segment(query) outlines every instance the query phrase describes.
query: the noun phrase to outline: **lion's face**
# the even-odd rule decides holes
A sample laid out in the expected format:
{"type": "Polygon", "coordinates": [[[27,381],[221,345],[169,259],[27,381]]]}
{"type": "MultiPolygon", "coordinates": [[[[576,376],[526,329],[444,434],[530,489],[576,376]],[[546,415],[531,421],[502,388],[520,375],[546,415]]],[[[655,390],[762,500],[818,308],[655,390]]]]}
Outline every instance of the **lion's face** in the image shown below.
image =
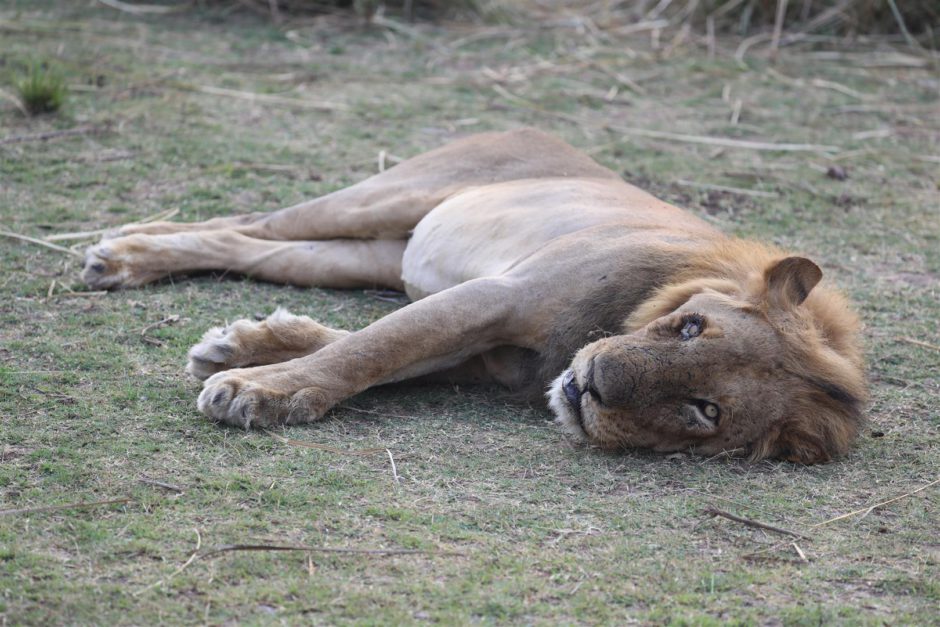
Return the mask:
{"type": "Polygon", "coordinates": [[[550,402],[562,423],[572,431],[605,448],[632,446],[668,451],[692,448],[709,454],[744,447],[783,414],[790,377],[780,369],[781,346],[772,328],[758,314],[720,294],[697,294],[676,311],[658,319],[634,333],[602,339],[579,350],[569,369],[553,383],[550,402]]]}
{"type": "MultiPolygon", "coordinates": [[[[661,451],[692,450],[709,455],[727,451],[746,452],[756,457],[781,456],[808,463],[825,460],[837,453],[855,426],[843,417],[855,418],[859,401],[839,387],[807,372],[793,355],[795,318],[785,311],[773,311],[773,304],[743,300],[709,289],[691,295],[681,305],[633,332],[596,341],[581,348],[568,368],[550,385],[549,404],[566,430],[605,448],[641,447],[661,451]]],[[[794,313],[818,278],[805,285],[780,282],[776,304],[794,313]]],[[[775,301],[772,280],[770,302],[775,301]]]]}

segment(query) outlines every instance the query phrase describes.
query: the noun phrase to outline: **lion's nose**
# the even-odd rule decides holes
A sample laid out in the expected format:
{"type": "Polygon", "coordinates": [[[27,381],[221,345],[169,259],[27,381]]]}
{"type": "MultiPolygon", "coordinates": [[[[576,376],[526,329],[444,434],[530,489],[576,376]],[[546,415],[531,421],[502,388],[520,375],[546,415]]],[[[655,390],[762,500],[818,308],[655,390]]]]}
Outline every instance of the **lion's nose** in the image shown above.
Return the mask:
{"type": "Polygon", "coordinates": [[[572,370],[568,370],[562,382],[562,389],[570,405],[574,408],[579,409],[582,395],[582,391],[578,386],[576,381],[574,372],[572,370]]]}
{"type": "Polygon", "coordinates": [[[597,355],[592,361],[590,371],[591,393],[597,395],[599,401],[612,406],[631,404],[637,391],[637,386],[644,377],[644,374],[652,370],[645,355],[631,351],[612,350],[597,355]]]}

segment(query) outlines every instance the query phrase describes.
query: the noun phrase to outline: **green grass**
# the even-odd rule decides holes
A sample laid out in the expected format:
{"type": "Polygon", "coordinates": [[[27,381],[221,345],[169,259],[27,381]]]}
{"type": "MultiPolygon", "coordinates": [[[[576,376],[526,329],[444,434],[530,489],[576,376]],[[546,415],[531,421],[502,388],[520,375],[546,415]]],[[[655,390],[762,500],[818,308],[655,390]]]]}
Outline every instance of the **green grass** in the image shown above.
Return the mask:
{"type": "Polygon", "coordinates": [[[24,109],[31,116],[57,112],[62,107],[66,99],[68,91],[63,77],[46,63],[34,63],[30,65],[26,75],[17,81],[15,85],[18,98],[24,109]]]}
{"type": "Polygon", "coordinates": [[[543,408],[510,406],[495,390],[442,387],[373,390],[351,400],[320,424],[284,430],[287,437],[344,449],[382,448],[382,454],[358,457],[284,445],[267,434],[220,428],[204,420],[194,407],[199,386],[182,374],[186,351],[209,326],[285,306],[338,327],[359,328],[396,308],[366,293],[297,289],[211,275],[98,296],[79,296],[78,258],[6,238],[0,249],[0,511],[129,498],[128,504],[0,516],[0,620],[9,624],[272,623],[441,623],[930,624],[940,605],[937,533],[939,492],[936,486],[865,514],[814,528],[827,519],[909,492],[936,479],[940,460],[940,351],[908,340],[940,346],[937,79],[931,67],[883,67],[880,49],[846,48],[833,60],[810,48],[789,47],[774,67],[756,53],[742,69],[732,57],[737,41],[721,41],[715,59],[689,41],[670,51],[650,49],[649,35],[590,37],[573,22],[535,31],[508,26],[416,25],[415,35],[367,29],[337,17],[277,28],[268,21],[208,11],[139,19],[90,3],[22,2],[1,8],[0,85],[14,85],[17,68],[44,57],[60,68],[71,93],[66,115],[24,118],[13,105],[0,104],[0,139],[92,126],[102,132],[0,144],[0,228],[34,237],[109,227],[178,207],[182,221],[280,207],[345,186],[375,172],[378,151],[406,158],[467,132],[535,125],[559,134],[636,183],[735,232],[806,252],[854,299],[864,319],[873,391],[869,426],[848,458],[818,468],[629,452],[616,456],[568,445],[543,408]],[[838,154],[758,152],[627,136],[624,127],[770,141],[835,145],[838,154]],[[187,562],[198,544],[203,549],[253,541],[329,547],[419,549],[458,555],[362,555],[232,552],[187,562]],[[330,112],[271,107],[197,92],[202,85],[336,102],[347,108],[330,112]],[[808,562],[780,537],[702,513],[711,506],[812,536],[798,543],[808,562]],[[176,313],[180,322],[151,332],[159,347],[141,341],[140,329],[176,313]],[[715,192],[697,183],[775,192],[774,198],[715,192]],[[846,182],[824,176],[833,162],[848,169],[846,182]],[[393,452],[401,482],[394,482],[385,448],[393,452]],[[729,122],[737,99],[743,101],[737,126],[729,122]],[[140,479],[180,486],[182,494],[140,479]],[[863,96],[827,88],[834,82],[863,96]],[[617,81],[628,76],[642,91],[617,81]]]}

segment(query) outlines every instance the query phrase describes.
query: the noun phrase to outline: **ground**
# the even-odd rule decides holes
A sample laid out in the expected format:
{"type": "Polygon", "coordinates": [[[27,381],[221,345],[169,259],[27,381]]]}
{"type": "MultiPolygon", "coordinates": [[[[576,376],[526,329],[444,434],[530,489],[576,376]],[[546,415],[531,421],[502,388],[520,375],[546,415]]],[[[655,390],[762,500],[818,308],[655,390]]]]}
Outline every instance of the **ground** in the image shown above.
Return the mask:
{"type": "MultiPolygon", "coordinates": [[[[769,240],[810,255],[856,303],[864,319],[873,393],[869,423],[849,457],[817,467],[638,452],[607,454],[568,443],[543,407],[519,408],[493,390],[444,387],[370,391],[334,410],[323,423],[268,433],[221,428],[206,421],[194,407],[199,384],[183,375],[186,352],[208,327],[285,306],[337,327],[358,328],[399,306],[393,294],[291,289],[218,274],[107,294],[87,293],[77,278],[81,258],[19,239],[0,238],[0,611],[2,624],[306,622],[741,623],[932,623],[940,610],[939,484],[940,453],[940,210],[940,114],[936,57],[883,40],[851,43],[831,38],[783,49],[773,64],[763,43],[734,58],[739,41],[720,37],[711,55],[706,40],[674,31],[625,33],[568,13],[540,23],[362,25],[339,16],[274,25],[265,17],[195,9],[164,16],[133,16],[96,4],[17,1],[0,7],[0,87],[6,92],[32,60],[61,68],[71,89],[61,114],[27,119],[7,100],[0,100],[0,230],[33,237],[106,228],[178,208],[180,221],[277,208],[347,185],[407,157],[469,132],[532,125],[557,133],[636,183],[734,233],[769,240]],[[709,507],[800,533],[800,539],[707,514],[709,507]],[[816,145],[787,151],[716,143],[713,138],[816,145]],[[308,546],[309,551],[208,551],[233,544],[308,546]],[[413,553],[329,553],[312,548],[419,550],[413,553]],[[84,131],[38,139],[37,134],[77,128],[84,131]],[[120,503],[58,508],[121,499],[120,503]]],[[[56,242],[79,251],[95,237],[56,242]]]]}

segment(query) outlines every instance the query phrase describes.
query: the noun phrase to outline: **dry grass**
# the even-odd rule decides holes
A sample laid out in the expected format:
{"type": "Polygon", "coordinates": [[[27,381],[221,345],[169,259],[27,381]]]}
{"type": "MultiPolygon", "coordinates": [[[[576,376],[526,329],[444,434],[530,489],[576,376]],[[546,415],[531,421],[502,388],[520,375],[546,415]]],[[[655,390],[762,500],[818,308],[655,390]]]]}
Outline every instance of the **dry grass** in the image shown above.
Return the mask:
{"type": "MultiPolygon", "coordinates": [[[[937,47],[936,25],[940,22],[940,7],[932,0],[631,0],[589,2],[566,0],[527,0],[516,2],[492,0],[201,0],[197,6],[217,6],[229,11],[241,10],[268,17],[275,23],[310,15],[353,13],[366,23],[386,27],[405,28],[385,19],[386,11],[408,20],[451,18],[523,24],[567,14],[591,19],[598,30],[616,29],[632,31],[638,28],[698,30],[713,37],[715,33],[732,33],[742,36],[771,33],[775,46],[782,41],[803,40],[814,35],[849,37],[876,35],[898,35],[913,46],[937,47]]],[[[163,14],[185,10],[187,5],[141,5],[114,0],[98,0],[107,6],[136,15],[163,14]]]]}

